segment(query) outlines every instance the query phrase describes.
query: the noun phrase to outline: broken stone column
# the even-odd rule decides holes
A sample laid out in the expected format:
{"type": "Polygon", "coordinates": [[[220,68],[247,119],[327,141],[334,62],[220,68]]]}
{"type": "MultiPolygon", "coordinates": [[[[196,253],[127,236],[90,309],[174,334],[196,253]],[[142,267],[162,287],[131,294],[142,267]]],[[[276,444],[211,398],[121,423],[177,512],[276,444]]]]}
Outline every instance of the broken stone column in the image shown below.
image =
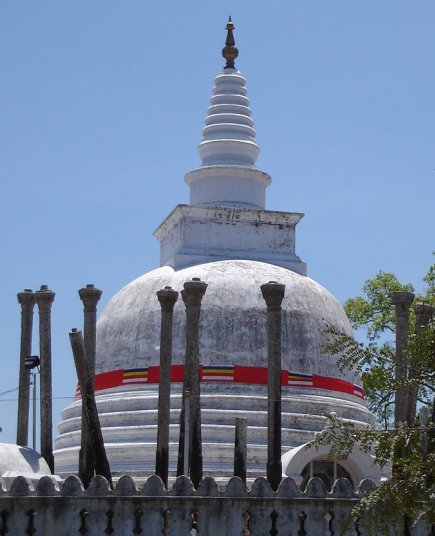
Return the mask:
{"type": "Polygon", "coordinates": [[[267,477],[272,489],[277,490],[282,478],[281,449],[281,331],[282,311],[281,306],[285,291],[285,285],[272,281],[261,286],[262,294],[267,306],[267,325],[268,347],[268,445],[267,468],[267,477]]]}
{"type": "Polygon", "coordinates": [[[433,316],[435,312],[435,307],[427,303],[416,303],[414,306],[415,316],[416,314],[415,330],[415,334],[420,334],[423,329],[428,325],[433,316]]]}
{"type": "Polygon", "coordinates": [[[186,349],[182,407],[180,419],[180,439],[177,474],[184,469],[184,457],[188,455],[191,482],[197,488],[202,478],[202,470],[203,464],[202,453],[200,393],[199,360],[199,325],[201,302],[207,288],[207,284],[198,278],[193,278],[192,281],[184,283],[184,288],[181,293],[186,309],[186,349]],[[184,411],[186,392],[189,392],[189,430],[184,430],[184,411]],[[184,452],[184,434],[188,434],[189,452],[184,452]]]}
{"type": "Polygon", "coordinates": [[[236,418],[235,425],[235,438],[234,461],[234,476],[239,476],[246,486],[247,468],[247,418],[236,418]]]}
{"type": "MultiPolygon", "coordinates": [[[[435,311],[435,308],[429,304],[425,303],[414,303],[415,319],[415,334],[418,335],[426,327],[433,316],[435,311]]],[[[408,389],[406,421],[410,426],[414,423],[416,416],[416,406],[418,394],[418,386],[417,383],[414,385],[410,385],[408,389]]],[[[409,369],[409,380],[417,380],[420,373],[420,368],[418,363],[412,362],[409,369]]]]}
{"type": "MultiPolygon", "coordinates": [[[[102,295],[102,291],[94,287],[93,283],[86,286],[78,291],[81,300],[84,306],[84,342],[88,364],[89,373],[94,383],[95,373],[96,341],[97,304],[102,295]]],[[[93,453],[89,430],[85,416],[84,405],[82,400],[82,419],[81,446],[79,456],[79,476],[86,488],[94,475],[95,463],[93,457],[93,453]]]]}
{"type": "Polygon", "coordinates": [[[174,290],[168,285],[165,288],[158,291],[157,296],[161,306],[161,325],[160,348],[160,363],[159,386],[157,439],[156,460],[156,473],[162,480],[166,487],[168,486],[169,444],[170,399],[171,381],[172,349],[173,313],[174,307],[178,297],[178,292],[174,290]]]}
{"type": "MultiPolygon", "coordinates": [[[[395,306],[396,322],[396,344],[395,357],[396,361],[395,366],[395,381],[401,381],[406,380],[407,376],[407,368],[404,359],[404,353],[408,338],[409,309],[414,299],[414,294],[408,291],[396,291],[391,296],[391,304],[395,306]]],[[[407,392],[407,388],[403,386],[399,386],[396,390],[395,397],[395,424],[402,422],[406,422],[407,392]]]]}
{"type": "Polygon", "coordinates": [[[110,467],[107,457],[96,404],[95,399],[94,382],[90,371],[83,338],[81,331],[74,328],[69,333],[70,341],[76,369],[81,391],[83,406],[89,432],[89,436],[91,441],[96,474],[104,476],[113,490],[113,484],[110,467]]]}
{"type": "Polygon", "coordinates": [[[40,353],[40,416],[41,428],[40,432],[41,448],[41,455],[46,461],[52,473],[54,473],[54,464],[52,440],[52,393],[51,340],[51,308],[55,297],[55,293],[48,289],[47,285],[41,285],[40,290],[35,292],[35,298],[39,311],[39,331],[40,353]]]}
{"type": "Polygon", "coordinates": [[[429,420],[429,413],[427,407],[424,406],[419,409],[420,429],[420,451],[423,456],[426,456],[428,451],[428,445],[427,428],[429,420]]]}
{"type": "Polygon", "coordinates": [[[30,389],[30,370],[25,367],[25,358],[31,356],[33,320],[33,312],[35,301],[35,296],[31,289],[26,289],[16,295],[21,306],[21,334],[20,357],[19,382],[18,405],[17,434],[17,445],[22,446],[28,446],[29,415],[30,389]]]}

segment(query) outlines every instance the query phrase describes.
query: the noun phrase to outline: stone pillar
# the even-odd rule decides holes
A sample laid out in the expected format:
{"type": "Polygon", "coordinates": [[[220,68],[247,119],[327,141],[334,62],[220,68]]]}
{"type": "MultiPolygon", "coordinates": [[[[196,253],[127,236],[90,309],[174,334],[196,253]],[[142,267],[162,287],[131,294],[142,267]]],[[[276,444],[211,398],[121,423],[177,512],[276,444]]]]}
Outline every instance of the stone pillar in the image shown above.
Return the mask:
{"type": "Polygon", "coordinates": [[[97,409],[95,399],[94,382],[90,372],[84,342],[81,331],[74,328],[69,333],[71,346],[78,378],[80,385],[82,400],[92,446],[96,473],[105,477],[109,483],[112,490],[113,486],[110,467],[106,453],[97,409]]]}
{"type": "Polygon", "coordinates": [[[429,413],[427,407],[424,406],[419,409],[420,431],[420,451],[423,456],[426,456],[428,451],[428,445],[427,428],[429,420],[429,413]]]}
{"type": "Polygon", "coordinates": [[[236,418],[235,429],[235,439],[234,462],[234,476],[239,476],[246,486],[247,468],[247,418],[236,418]]]}
{"type": "Polygon", "coordinates": [[[17,445],[22,446],[28,446],[29,415],[30,387],[30,370],[25,367],[25,359],[31,355],[33,320],[33,312],[35,301],[35,296],[31,289],[26,289],[16,295],[21,306],[21,334],[20,357],[19,382],[18,407],[17,432],[17,445]]]}
{"type": "MultiPolygon", "coordinates": [[[[407,369],[404,360],[404,353],[408,338],[409,309],[414,299],[414,294],[408,291],[396,291],[391,296],[391,304],[395,306],[396,324],[395,377],[395,381],[401,381],[407,379],[407,369]]],[[[395,398],[395,424],[402,422],[406,422],[407,392],[407,387],[400,386],[396,389],[395,398]]]]}
{"type": "Polygon", "coordinates": [[[182,410],[180,418],[180,442],[177,473],[184,468],[184,456],[188,456],[191,482],[197,488],[202,478],[202,447],[201,424],[199,361],[199,325],[201,302],[207,288],[207,284],[198,278],[193,278],[192,281],[184,283],[184,288],[181,293],[186,309],[186,352],[183,391],[182,410]],[[189,410],[189,430],[184,430],[184,415],[185,395],[188,390],[190,399],[189,410]],[[184,434],[189,434],[189,453],[184,452],[184,434]]]}
{"type": "Polygon", "coordinates": [[[416,314],[415,333],[418,335],[429,323],[433,316],[435,312],[435,307],[427,303],[416,303],[414,306],[415,316],[416,314]]]}
{"type": "MultiPolygon", "coordinates": [[[[93,283],[86,286],[78,291],[81,300],[84,306],[84,342],[88,364],[89,373],[94,383],[95,373],[96,339],[97,304],[101,297],[102,291],[94,287],[93,283]]],[[[79,476],[86,489],[94,475],[94,471],[95,463],[93,457],[93,453],[89,430],[85,416],[84,405],[82,400],[81,446],[79,456],[79,476]]]]}
{"type": "Polygon", "coordinates": [[[267,306],[267,325],[268,347],[268,446],[267,469],[267,477],[273,490],[277,490],[282,478],[281,449],[281,331],[282,311],[281,306],[285,291],[285,285],[272,281],[261,286],[262,294],[267,306]]]}
{"type": "Polygon", "coordinates": [[[167,488],[168,485],[169,443],[170,398],[171,380],[172,350],[173,310],[179,294],[168,285],[164,288],[158,291],[157,296],[161,306],[161,325],[160,348],[159,400],[158,405],[157,449],[156,450],[156,474],[160,477],[167,488]]]}
{"type": "MultiPolygon", "coordinates": [[[[435,309],[434,307],[426,303],[414,303],[415,319],[415,334],[418,335],[426,327],[433,316],[435,309]]],[[[409,385],[408,392],[406,414],[406,421],[410,426],[414,423],[416,416],[416,407],[418,395],[418,384],[414,385],[409,385]]],[[[418,363],[412,362],[409,369],[409,379],[417,381],[420,373],[420,369],[418,363]]]]}
{"type": "Polygon", "coordinates": [[[51,308],[55,297],[55,293],[48,289],[47,285],[42,285],[39,291],[36,291],[35,296],[39,311],[39,329],[40,351],[40,416],[41,428],[40,432],[41,444],[41,455],[46,461],[52,473],[54,473],[54,463],[52,443],[52,379],[51,356],[51,308]]]}

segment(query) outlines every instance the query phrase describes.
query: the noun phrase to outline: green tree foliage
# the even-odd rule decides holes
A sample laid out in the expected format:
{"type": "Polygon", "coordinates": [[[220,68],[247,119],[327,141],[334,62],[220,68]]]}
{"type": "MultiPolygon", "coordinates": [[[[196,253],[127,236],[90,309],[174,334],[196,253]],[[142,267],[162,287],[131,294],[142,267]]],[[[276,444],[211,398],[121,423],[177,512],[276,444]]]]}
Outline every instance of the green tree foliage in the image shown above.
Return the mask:
{"type": "MultiPolygon", "coordinates": [[[[343,368],[351,367],[360,370],[369,407],[378,416],[378,425],[364,429],[331,415],[323,432],[316,437],[314,445],[329,445],[331,458],[346,458],[356,443],[362,449],[373,454],[379,466],[392,465],[394,474],[389,479],[367,494],[353,510],[353,517],[357,519],[363,517],[367,520],[371,534],[389,534],[389,527],[395,525],[406,533],[406,525],[421,519],[430,524],[435,524],[435,328],[434,319],[415,335],[415,316],[411,315],[408,344],[405,352],[406,378],[400,381],[395,380],[395,349],[392,335],[395,331],[395,312],[391,302],[391,293],[402,290],[413,291],[411,284],[401,284],[393,273],[380,272],[372,279],[366,281],[363,287],[364,295],[348,300],[344,307],[354,328],[366,335],[367,343],[363,344],[340,332],[329,330],[330,336],[329,352],[338,357],[339,366],[343,368]],[[428,420],[421,422],[419,416],[411,423],[392,423],[394,396],[399,387],[410,391],[415,390],[419,407],[427,407],[428,420]]],[[[425,294],[417,297],[415,301],[424,301],[435,305],[435,264],[432,264],[423,279],[426,284],[425,294]]]]}
{"type": "MultiPolygon", "coordinates": [[[[433,263],[429,268],[428,273],[424,276],[423,281],[425,282],[427,286],[426,293],[426,297],[431,304],[435,304],[435,263],[433,263]]],[[[435,251],[434,254],[435,256],[435,251]]]]}
{"type": "Polygon", "coordinates": [[[394,274],[380,271],[375,277],[366,281],[362,288],[364,295],[349,299],[345,303],[344,308],[346,313],[349,318],[354,329],[365,328],[367,339],[371,342],[378,341],[384,332],[395,332],[395,323],[394,310],[391,306],[390,301],[391,293],[404,290],[414,292],[414,287],[410,284],[404,284],[400,283],[394,274]]]}
{"type": "MultiPolygon", "coordinates": [[[[393,398],[398,385],[394,380],[394,362],[395,350],[392,336],[395,332],[395,311],[391,304],[391,295],[397,291],[406,291],[415,292],[413,287],[410,283],[405,284],[401,283],[394,274],[381,271],[373,278],[366,281],[362,287],[363,295],[347,300],[344,306],[345,311],[354,329],[358,330],[359,334],[366,337],[367,343],[358,347],[353,339],[346,340],[345,336],[335,333],[330,351],[336,354],[341,353],[344,357],[340,362],[342,366],[352,366],[358,368],[362,375],[366,398],[369,409],[376,415],[378,422],[387,427],[391,419],[393,398]]],[[[416,297],[415,301],[422,301],[435,304],[435,263],[430,266],[423,280],[427,284],[424,294],[416,297]]],[[[410,315],[409,334],[412,339],[415,325],[415,315],[411,308],[410,315]]],[[[408,352],[407,360],[417,359],[412,353],[408,352]]]]}
{"type": "Polygon", "coordinates": [[[374,454],[377,464],[383,467],[392,461],[398,468],[391,477],[366,494],[352,510],[352,518],[364,524],[371,535],[390,535],[392,527],[400,530],[405,524],[409,527],[421,520],[428,525],[435,524],[435,442],[433,436],[433,425],[425,426],[418,422],[412,427],[401,424],[393,429],[381,430],[374,428],[362,429],[349,422],[340,420],[334,415],[328,415],[326,428],[317,436],[314,442],[315,446],[330,445],[330,457],[337,459],[345,459],[357,443],[361,450],[374,454]],[[399,459],[394,459],[397,445],[408,445],[405,456],[399,459]]]}

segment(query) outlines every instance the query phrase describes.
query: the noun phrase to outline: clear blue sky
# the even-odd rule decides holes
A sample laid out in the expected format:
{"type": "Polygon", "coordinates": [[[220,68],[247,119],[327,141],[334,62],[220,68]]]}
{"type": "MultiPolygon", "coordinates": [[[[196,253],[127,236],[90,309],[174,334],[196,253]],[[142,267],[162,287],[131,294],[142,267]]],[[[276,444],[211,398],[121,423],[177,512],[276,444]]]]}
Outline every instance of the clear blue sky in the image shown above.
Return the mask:
{"type": "MultiPolygon", "coordinates": [[[[359,293],[363,281],[382,269],[419,288],[435,247],[435,163],[434,146],[435,104],[435,3],[431,0],[306,0],[273,2],[247,1],[174,1],[106,0],[42,1],[2,0],[0,4],[0,146],[1,290],[0,311],[2,334],[0,393],[18,386],[18,368],[20,312],[15,293],[47,283],[56,293],[53,314],[53,347],[55,422],[73,394],[76,381],[67,332],[83,322],[77,290],[91,281],[104,291],[101,307],[123,285],[159,264],[159,247],[151,233],[177,203],[189,202],[183,175],[200,163],[196,152],[214,77],[224,64],[219,52],[224,44],[226,19],[231,13],[236,26],[235,36],[240,52],[237,65],[246,77],[261,152],[258,165],[273,176],[266,208],[306,213],[297,232],[297,252],[308,264],[309,274],[342,301],[359,293]]],[[[16,391],[0,397],[1,442],[15,442],[16,391]]]]}

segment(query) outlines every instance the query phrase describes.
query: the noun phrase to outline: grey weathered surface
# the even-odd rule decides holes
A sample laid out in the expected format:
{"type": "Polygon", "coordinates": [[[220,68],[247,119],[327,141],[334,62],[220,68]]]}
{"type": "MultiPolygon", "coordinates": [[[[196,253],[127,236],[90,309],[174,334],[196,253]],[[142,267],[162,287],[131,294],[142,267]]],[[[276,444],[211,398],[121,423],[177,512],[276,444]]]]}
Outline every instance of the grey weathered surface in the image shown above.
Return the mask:
{"type": "Polygon", "coordinates": [[[95,400],[93,377],[90,372],[82,335],[81,331],[73,329],[69,335],[75,364],[80,385],[82,401],[82,406],[84,410],[90,437],[97,476],[103,475],[113,488],[110,468],[106,453],[95,400]]]}
{"type": "MultiPolygon", "coordinates": [[[[414,294],[407,291],[398,291],[391,294],[391,303],[395,306],[396,320],[396,349],[395,377],[396,381],[400,381],[406,379],[406,366],[404,362],[404,353],[408,338],[409,309],[414,299],[414,294]]],[[[403,386],[399,386],[396,391],[395,398],[395,423],[406,422],[407,404],[407,388],[403,386]]]]}
{"type": "Polygon", "coordinates": [[[180,448],[182,444],[182,432],[189,435],[189,453],[184,452],[184,448],[180,450],[178,473],[180,475],[180,468],[185,464],[181,462],[181,454],[189,457],[190,477],[196,488],[202,479],[203,462],[202,455],[201,414],[199,368],[200,363],[199,356],[199,325],[202,299],[207,289],[207,284],[198,278],[194,278],[184,283],[181,293],[186,309],[186,342],[185,365],[183,392],[183,402],[186,398],[185,393],[189,392],[189,430],[183,430],[184,420],[183,403],[180,418],[180,448]]]}
{"type": "MultiPolygon", "coordinates": [[[[414,303],[415,318],[415,334],[419,334],[426,327],[433,316],[435,311],[435,307],[434,307],[427,303],[414,303]]],[[[406,420],[409,426],[413,424],[416,416],[416,406],[418,394],[418,384],[414,385],[409,385],[408,392],[406,414],[406,420]]],[[[418,364],[412,362],[409,366],[409,372],[408,377],[410,380],[419,378],[420,370],[418,364]]]]}
{"type": "MultiPolygon", "coordinates": [[[[89,284],[78,291],[81,300],[84,306],[84,342],[88,364],[89,372],[92,377],[92,381],[94,381],[95,371],[96,345],[97,304],[101,297],[102,293],[100,289],[95,288],[93,284],[89,284]]],[[[94,461],[90,435],[82,404],[81,437],[81,445],[79,459],[79,475],[86,488],[94,475],[95,462],[94,461]]]]}
{"type": "Polygon", "coordinates": [[[157,447],[156,452],[156,473],[162,480],[166,487],[168,484],[169,444],[170,402],[171,378],[172,350],[172,340],[173,310],[178,297],[178,292],[174,290],[171,287],[167,286],[157,292],[157,297],[161,306],[160,358],[159,396],[158,401],[157,447]]]}
{"type": "MultiPolygon", "coordinates": [[[[250,260],[266,262],[286,268],[306,276],[307,266],[295,253],[295,228],[304,214],[261,210],[238,207],[178,205],[156,231],[155,236],[161,241],[161,264],[173,266],[176,270],[200,263],[233,259],[236,257],[250,260]]],[[[255,174],[260,173],[256,169],[255,174]]]]}
{"type": "Polygon", "coordinates": [[[25,358],[31,355],[33,320],[33,312],[35,301],[35,296],[31,289],[26,289],[16,295],[21,306],[21,335],[19,381],[18,408],[17,433],[17,444],[21,446],[28,446],[29,413],[30,390],[30,372],[25,366],[25,358]]]}
{"type": "MultiPolygon", "coordinates": [[[[213,479],[204,479],[196,492],[187,477],[179,477],[171,490],[166,491],[160,479],[155,476],[149,479],[144,488],[152,493],[142,491],[136,487],[131,479],[120,479],[114,491],[110,491],[107,481],[101,477],[95,477],[86,491],[77,477],[69,477],[61,486],[45,477],[35,486],[25,478],[17,477],[8,491],[0,492],[0,533],[7,529],[11,535],[26,534],[32,522],[37,535],[49,535],[75,536],[80,533],[95,536],[112,533],[118,536],[131,536],[136,527],[137,533],[149,536],[161,536],[165,528],[167,535],[178,536],[191,533],[194,511],[199,533],[209,536],[240,536],[244,528],[249,529],[251,536],[264,536],[268,534],[317,536],[330,533],[342,536],[368,536],[361,519],[358,525],[358,533],[349,513],[370,483],[365,482],[361,491],[354,492],[347,481],[341,480],[334,485],[332,492],[319,497],[316,485],[308,485],[306,493],[297,495],[293,492],[297,484],[290,478],[284,479],[278,492],[274,492],[265,479],[259,479],[249,491],[242,485],[237,488],[232,485],[236,479],[231,479],[227,486],[218,489],[213,479]]],[[[412,536],[426,536],[429,528],[420,523],[411,531],[412,536]]],[[[391,530],[391,536],[400,534],[391,530]]]]}
{"type": "Polygon", "coordinates": [[[51,310],[55,295],[46,285],[41,285],[40,290],[35,292],[35,298],[39,311],[39,332],[40,354],[40,416],[41,428],[40,432],[41,448],[41,453],[53,474],[54,470],[54,463],[52,437],[52,372],[51,361],[52,357],[51,350],[51,310]]]}
{"type": "Polygon", "coordinates": [[[415,329],[415,333],[417,334],[421,333],[422,329],[428,325],[433,316],[435,312],[435,307],[427,303],[415,303],[414,307],[416,318],[415,329]]]}
{"type": "MultiPolygon", "coordinates": [[[[138,366],[137,356],[142,356],[144,366],[159,365],[160,306],[155,297],[157,291],[167,285],[177,290],[183,288],[183,283],[197,276],[208,283],[207,293],[202,300],[200,326],[201,356],[205,364],[264,366],[267,355],[266,314],[259,286],[269,280],[276,280],[286,285],[286,295],[283,301],[283,331],[282,335],[283,367],[299,372],[331,376],[357,382],[358,378],[351,370],[339,371],[334,356],[329,355],[325,350],[327,339],[324,329],[329,325],[350,335],[351,329],[348,319],[336,299],[325,289],[311,279],[273,265],[243,260],[230,260],[210,263],[178,271],[166,266],[145,274],[128,285],[112,298],[99,317],[97,329],[98,342],[97,355],[97,373],[120,368],[133,368],[138,366]]],[[[185,351],[185,311],[180,299],[174,309],[174,327],[173,364],[183,364],[185,351]]]]}
{"type": "Polygon", "coordinates": [[[285,285],[272,281],[261,286],[262,294],[267,306],[267,326],[268,348],[268,443],[267,476],[270,483],[273,489],[276,491],[282,478],[281,449],[281,344],[282,303],[285,293],[285,285]]]}
{"type": "Polygon", "coordinates": [[[235,436],[234,459],[234,476],[240,477],[246,486],[247,468],[247,419],[239,417],[235,419],[235,436]]]}

